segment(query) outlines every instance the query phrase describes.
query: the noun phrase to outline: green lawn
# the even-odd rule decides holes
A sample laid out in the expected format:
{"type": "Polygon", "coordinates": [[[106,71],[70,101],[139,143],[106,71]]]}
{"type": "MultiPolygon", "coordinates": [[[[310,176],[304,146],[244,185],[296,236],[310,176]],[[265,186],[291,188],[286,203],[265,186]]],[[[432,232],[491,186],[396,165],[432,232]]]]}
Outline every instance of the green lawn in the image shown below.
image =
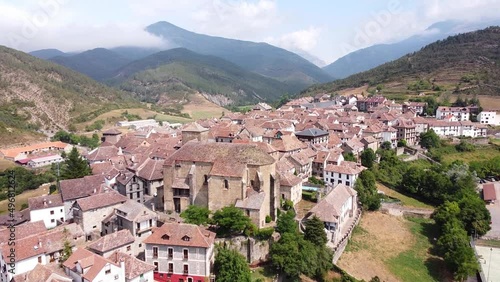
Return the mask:
{"type": "Polygon", "coordinates": [[[401,201],[402,205],[409,207],[419,208],[434,209],[434,207],[430,205],[424,203],[418,200],[411,197],[409,197],[389,188],[381,183],[377,183],[377,189],[384,192],[387,196],[398,199],[400,201],[401,201]]]}
{"type": "Polygon", "coordinates": [[[411,249],[401,253],[397,256],[386,261],[386,264],[392,273],[401,279],[401,281],[409,281],[414,282],[423,281],[443,281],[443,276],[444,262],[438,257],[433,256],[429,253],[432,247],[431,240],[437,236],[437,231],[433,221],[429,219],[413,218],[409,218],[407,224],[409,229],[414,236],[415,242],[411,249]]]}
{"type": "Polygon", "coordinates": [[[455,152],[443,154],[442,158],[444,162],[450,163],[457,160],[467,163],[475,161],[482,161],[493,158],[500,155],[500,151],[498,147],[492,146],[477,146],[476,150],[472,152],[455,152]]]}

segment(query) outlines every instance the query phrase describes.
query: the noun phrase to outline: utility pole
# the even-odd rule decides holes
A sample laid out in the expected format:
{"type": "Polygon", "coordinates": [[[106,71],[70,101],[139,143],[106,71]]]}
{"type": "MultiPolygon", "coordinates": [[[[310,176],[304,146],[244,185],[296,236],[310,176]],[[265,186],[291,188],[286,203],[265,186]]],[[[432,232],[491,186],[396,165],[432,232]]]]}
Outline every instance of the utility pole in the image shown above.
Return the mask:
{"type": "Polygon", "coordinates": [[[489,277],[491,264],[492,248],[490,248],[490,257],[488,263],[488,270],[487,277],[486,281],[489,281],[489,277]]]}

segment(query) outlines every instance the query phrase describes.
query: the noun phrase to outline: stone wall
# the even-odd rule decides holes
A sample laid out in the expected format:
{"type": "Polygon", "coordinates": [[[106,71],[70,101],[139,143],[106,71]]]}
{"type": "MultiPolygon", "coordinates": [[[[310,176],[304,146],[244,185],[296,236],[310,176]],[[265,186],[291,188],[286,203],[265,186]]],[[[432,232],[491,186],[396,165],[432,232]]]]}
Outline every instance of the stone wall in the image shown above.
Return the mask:
{"type": "Polygon", "coordinates": [[[249,263],[254,264],[260,263],[268,260],[268,256],[270,249],[270,240],[259,241],[253,238],[249,238],[244,236],[237,236],[239,237],[227,238],[222,238],[216,239],[216,243],[225,244],[231,249],[233,249],[237,251],[246,258],[249,263]]]}

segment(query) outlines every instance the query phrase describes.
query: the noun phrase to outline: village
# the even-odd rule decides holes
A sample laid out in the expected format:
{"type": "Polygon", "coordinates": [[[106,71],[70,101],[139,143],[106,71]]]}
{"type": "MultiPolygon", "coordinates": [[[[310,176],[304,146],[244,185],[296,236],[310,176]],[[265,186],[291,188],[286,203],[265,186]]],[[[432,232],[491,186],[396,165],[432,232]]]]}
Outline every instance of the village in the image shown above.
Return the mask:
{"type": "MultiPolygon", "coordinates": [[[[368,168],[362,164],[361,155],[368,150],[375,153],[382,147],[408,160],[429,159],[420,145],[420,135],[432,131],[443,139],[467,138],[479,143],[488,141],[490,126],[500,126],[500,114],[494,110],[481,110],[478,106],[454,107],[438,107],[434,116],[426,115],[427,104],[423,102],[396,103],[381,96],[364,97],[360,95],[338,96],[321,94],[293,100],[276,109],[261,102],[245,113],[227,113],[219,118],[204,119],[186,124],[160,124],[154,120],[124,121],[100,133],[102,142],[96,149],[87,149],[59,141],[54,141],[0,150],[0,157],[29,169],[38,169],[60,163],[77,147],[91,170],[91,174],[80,178],[60,180],[52,193],[28,199],[28,208],[15,212],[14,220],[2,219],[0,233],[0,281],[26,281],[28,277],[40,277],[54,281],[157,281],[187,282],[216,281],[213,269],[216,246],[227,241],[245,257],[249,264],[257,265],[268,260],[269,244],[255,240],[242,242],[233,238],[221,238],[208,226],[185,223],[181,214],[193,206],[206,208],[213,213],[230,206],[242,211],[258,229],[274,228],[284,206],[289,205],[296,213],[295,220],[303,233],[306,222],[316,217],[323,222],[328,247],[333,253],[333,263],[340,258],[363,212],[355,185],[361,173],[368,168]],[[306,212],[298,208],[306,194],[315,197],[315,202],[306,212]],[[15,236],[15,247],[7,243],[10,236],[15,236]],[[15,252],[14,262],[8,256],[15,252]]],[[[479,185],[486,201],[495,203],[500,187],[497,181],[479,185]]],[[[500,238],[500,218],[494,218],[492,227],[500,238]]],[[[279,234],[274,231],[268,242],[279,240],[279,234]]]]}

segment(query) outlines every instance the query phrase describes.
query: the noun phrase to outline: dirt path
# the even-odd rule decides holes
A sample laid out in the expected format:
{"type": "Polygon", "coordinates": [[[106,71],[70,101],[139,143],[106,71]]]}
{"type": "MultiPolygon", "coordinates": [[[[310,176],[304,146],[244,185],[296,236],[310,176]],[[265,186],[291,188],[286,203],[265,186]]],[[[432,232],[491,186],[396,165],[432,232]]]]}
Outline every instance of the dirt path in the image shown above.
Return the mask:
{"type": "Polygon", "coordinates": [[[395,257],[400,253],[410,249],[414,242],[413,236],[407,227],[403,218],[393,216],[379,212],[367,212],[363,214],[357,233],[349,243],[348,250],[343,254],[337,264],[350,274],[359,279],[363,279],[369,281],[372,277],[377,276],[383,281],[399,281],[389,270],[384,263],[385,260],[395,257]]]}

